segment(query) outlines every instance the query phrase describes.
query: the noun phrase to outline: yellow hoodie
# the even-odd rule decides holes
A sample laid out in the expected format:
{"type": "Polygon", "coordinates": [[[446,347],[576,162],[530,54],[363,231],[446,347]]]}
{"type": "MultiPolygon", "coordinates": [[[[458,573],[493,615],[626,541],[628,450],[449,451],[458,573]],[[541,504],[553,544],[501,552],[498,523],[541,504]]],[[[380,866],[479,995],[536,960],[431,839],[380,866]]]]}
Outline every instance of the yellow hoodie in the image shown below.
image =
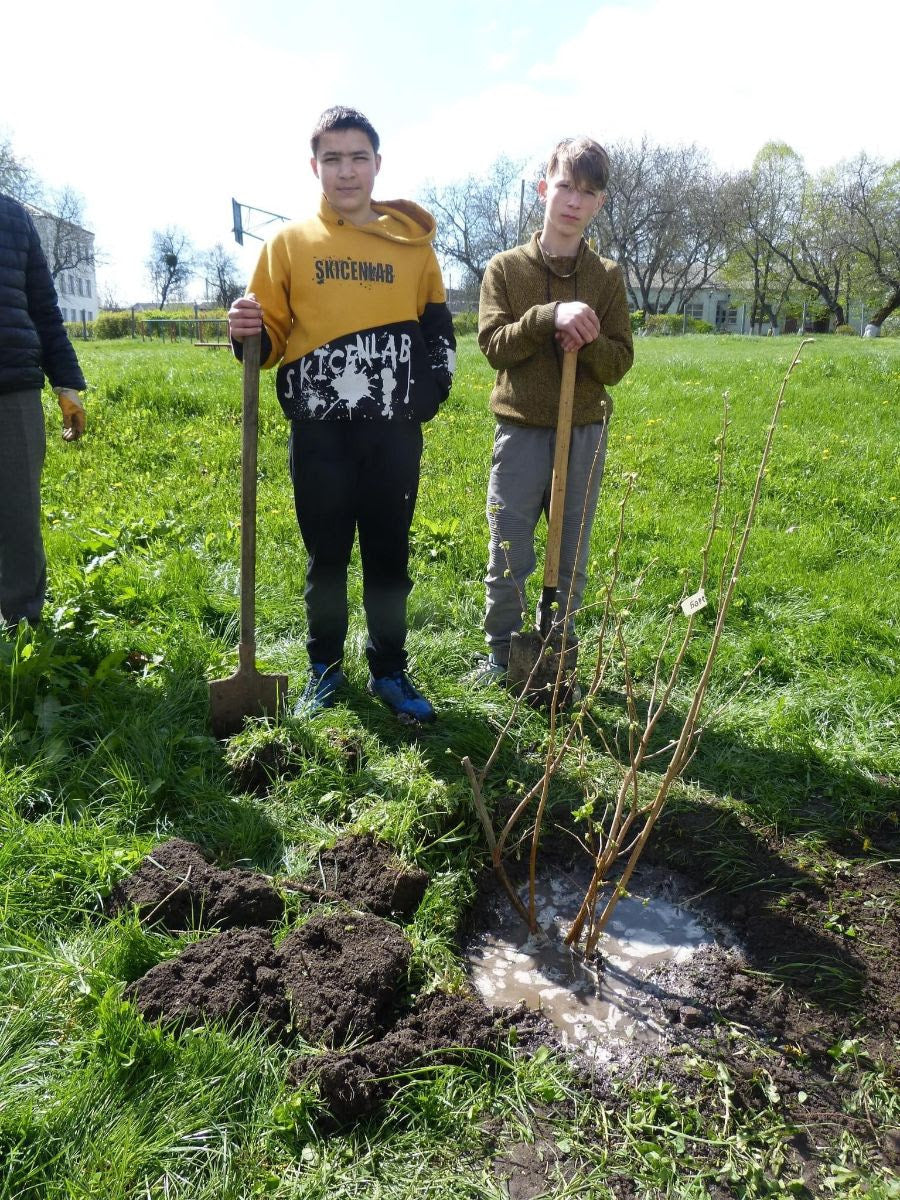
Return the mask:
{"type": "Polygon", "coordinates": [[[317,216],[285,226],[264,246],[248,288],[261,304],[264,318],[263,365],[269,367],[281,361],[275,386],[286,416],[296,420],[429,420],[449,391],[455,360],[455,341],[438,263],[432,247],[435,224],[430,214],[411,202],[400,200],[372,204],[378,219],[359,226],[344,220],[323,196],[317,216]]]}

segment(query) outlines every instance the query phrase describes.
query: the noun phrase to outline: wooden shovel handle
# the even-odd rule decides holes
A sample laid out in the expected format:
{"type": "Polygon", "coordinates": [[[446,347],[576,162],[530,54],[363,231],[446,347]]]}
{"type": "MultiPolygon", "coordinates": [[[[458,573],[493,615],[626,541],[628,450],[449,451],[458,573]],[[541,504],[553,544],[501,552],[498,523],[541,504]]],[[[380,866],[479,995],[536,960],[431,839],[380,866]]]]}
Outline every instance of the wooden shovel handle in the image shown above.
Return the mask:
{"type": "Polygon", "coordinates": [[[543,582],[544,589],[556,591],[559,578],[559,567],[572,423],[577,357],[577,351],[566,351],[563,361],[550,502],[543,582]]]}
{"type": "Polygon", "coordinates": [[[255,589],[258,421],[260,353],[261,339],[259,334],[245,338],[243,346],[242,456],[241,461],[242,494],[240,580],[241,608],[239,652],[242,666],[246,661],[253,665],[255,658],[255,589]]]}

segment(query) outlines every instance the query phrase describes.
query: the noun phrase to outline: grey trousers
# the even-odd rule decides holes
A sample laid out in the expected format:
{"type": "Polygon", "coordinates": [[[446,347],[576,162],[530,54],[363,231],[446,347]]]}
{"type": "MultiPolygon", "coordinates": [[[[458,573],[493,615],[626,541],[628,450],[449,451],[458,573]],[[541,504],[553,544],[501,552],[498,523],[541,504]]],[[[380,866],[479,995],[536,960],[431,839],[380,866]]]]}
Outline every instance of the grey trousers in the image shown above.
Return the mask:
{"type": "Polygon", "coordinates": [[[39,621],[45,597],[46,581],[46,563],[40,525],[40,480],[46,449],[45,425],[40,390],[34,389],[0,395],[0,616],[5,623],[14,624],[23,619],[33,622],[39,621]]]}
{"type": "MultiPolygon", "coordinates": [[[[522,628],[525,618],[525,587],[536,565],[535,532],[542,512],[548,515],[556,434],[555,429],[497,423],[487,502],[487,517],[490,531],[489,560],[486,578],[485,637],[496,662],[508,663],[510,637],[522,628]]],[[[605,422],[573,427],[570,450],[557,596],[557,618],[561,623],[568,609],[568,642],[575,646],[574,615],[584,594],[591,533],[606,454],[607,426],[605,422]]],[[[536,621],[542,619],[539,605],[536,621]]]]}

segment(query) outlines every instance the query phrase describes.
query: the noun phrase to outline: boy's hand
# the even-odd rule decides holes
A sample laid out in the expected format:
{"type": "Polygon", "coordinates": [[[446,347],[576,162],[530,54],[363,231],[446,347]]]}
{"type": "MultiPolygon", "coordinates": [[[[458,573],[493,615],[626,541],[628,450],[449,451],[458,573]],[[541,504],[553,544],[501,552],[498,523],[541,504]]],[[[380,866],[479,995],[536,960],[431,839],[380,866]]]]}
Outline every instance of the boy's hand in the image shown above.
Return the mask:
{"type": "Polygon", "coordinates": [[[252,293],[233,302],[228,314],[229,336],[237,342],[241,342],[247,337],[261,333],[263,327],[262,308],[252,293]]]}
{"type": "Polygon", "coordinates": [[[558,303],[555,314],[556,336],[564,351],[576,351],[597,338],[600,332],[600,324],[596,314],[590,306],[580,301],[558,303]]]}

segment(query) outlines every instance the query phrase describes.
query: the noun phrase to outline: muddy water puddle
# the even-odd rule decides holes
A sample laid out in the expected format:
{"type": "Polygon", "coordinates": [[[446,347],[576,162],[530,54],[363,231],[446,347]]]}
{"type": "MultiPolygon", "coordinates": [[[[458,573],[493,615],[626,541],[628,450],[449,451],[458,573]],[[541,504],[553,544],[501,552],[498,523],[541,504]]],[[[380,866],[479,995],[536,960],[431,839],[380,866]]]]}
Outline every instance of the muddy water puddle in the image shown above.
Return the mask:
{"type": "MultiPolygon", "coordinates": [[[[600,959],[588,964],[568,950],[563,940],[589,884],[588,872],[559,872],[537,879],[536,908],[538,923],[549,936],[533,938],[504,895],[494,897],[466,952],[472,984],[490,1006],[502,1007],[523,1002],[539,1011],[557,1027],[564,1043],[603,1063],[614,1058],[619,1042],[657,1045],[665,1030],[650,1016],[651,998],[658,993],[649,977],[660,965],[687,963],[697,951],[716,943],[734,946],[734,939],[702,922],[687,903],[688,889],[672,876],[647,871],[633,877],[628,895],[620,900],[599,946],[600,959]]],[[[527,884],[519,894],[527,906],[527,884]]]]}

